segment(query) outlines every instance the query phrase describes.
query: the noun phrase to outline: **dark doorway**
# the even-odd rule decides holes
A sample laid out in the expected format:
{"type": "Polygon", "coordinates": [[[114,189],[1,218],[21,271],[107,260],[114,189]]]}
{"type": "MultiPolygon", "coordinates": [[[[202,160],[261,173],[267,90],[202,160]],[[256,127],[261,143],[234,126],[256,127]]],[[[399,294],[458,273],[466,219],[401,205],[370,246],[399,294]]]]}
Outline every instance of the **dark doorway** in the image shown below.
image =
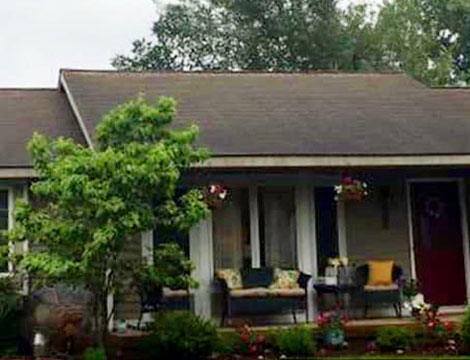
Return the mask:
{"type": "Polygon", "coordinates": [[[463,305],[466,301],[466,285],[463,249],[463,240],[458,186],[458,182],[432,182],[428,183],[411,183],[411,193],[414,248],[418,281],[426,302],[439,305],[463,305]]]}
{"type": "Polygon", "coordinates": [[[335,200],[335,192],[333,187],[315,187],[315,204],[316,226],[317,248],[317,257],[319,274],[324,274],[324,270],[327,264],[328,258],[337,257],[339,253],[338,248],[337,214],[337,204],[335,200]]]}

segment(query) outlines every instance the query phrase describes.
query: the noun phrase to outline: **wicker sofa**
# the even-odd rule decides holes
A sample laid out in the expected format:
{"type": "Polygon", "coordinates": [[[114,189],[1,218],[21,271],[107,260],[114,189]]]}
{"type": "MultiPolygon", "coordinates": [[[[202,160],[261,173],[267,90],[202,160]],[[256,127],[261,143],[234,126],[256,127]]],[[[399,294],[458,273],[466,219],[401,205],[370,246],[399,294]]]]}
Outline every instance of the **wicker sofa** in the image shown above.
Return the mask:
{"type": "Polygon", "coordinates": [[[231,325],[233,315],[260,314],[275,314],[283,312],[291,312],[295,323],[297,322],[296,313],[299,310],[306,310],[306,319],[308,319],[307,308],[307,285],[311,276],[303,273],[297,270],[287,270],[267,268],[256,269],[248,268],[244,269],[223,269],[216,272],[216,280],[220,286],[222,293],[223,304],[221,325],[224,326],[226,318],[231,325]]]}

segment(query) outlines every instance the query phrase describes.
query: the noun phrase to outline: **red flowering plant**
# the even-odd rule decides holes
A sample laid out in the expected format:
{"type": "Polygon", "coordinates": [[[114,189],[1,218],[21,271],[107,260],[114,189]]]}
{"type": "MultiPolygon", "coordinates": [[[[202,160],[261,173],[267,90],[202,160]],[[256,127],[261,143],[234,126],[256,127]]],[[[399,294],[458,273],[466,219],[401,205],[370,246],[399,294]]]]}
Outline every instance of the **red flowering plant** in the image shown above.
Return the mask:
{"type": "Polygon", "coordinates": [[[349,176],[344,176],[340,185],[334,187],[336,193],[335,200],[339,201],[340,200],[350,201],[351,200],[363,200],[368,194],[368,187],[367,183],[353,178],[349,176]]]}
{"type": "Polygon", "coordinates": [[[208,206],[213,209],[222,206],[223,203],[226,199],[228,195],[228,190],[225,186],[221,185],[213,184],[203,189],[204,199],[208,206]]]}
{"type": "Polygon", "coordinates": [[[429,305],[421,309],[421,311],[414,311],[413,313],[416,318],[422,322],[423,328],[423,334],[425,342],[425,345],[432,346],[444,346],[446,351],[453,352],[457,352],[457,347],[455,339],[456,334],[456,330],[453,322],[449,321],[443,321],[440,319],[438,314],[439,306],[435,305],[429,305]]]}
{"type": "Polygon", "coordinates": [[[236,351],[241,354],[256,355],[260,355],[264,353],[266,342],[265,336],[261,334],[257,334],[249,327],[250,326],[246,324],[237,330],[237,337],[235,347],[236,351]]]}

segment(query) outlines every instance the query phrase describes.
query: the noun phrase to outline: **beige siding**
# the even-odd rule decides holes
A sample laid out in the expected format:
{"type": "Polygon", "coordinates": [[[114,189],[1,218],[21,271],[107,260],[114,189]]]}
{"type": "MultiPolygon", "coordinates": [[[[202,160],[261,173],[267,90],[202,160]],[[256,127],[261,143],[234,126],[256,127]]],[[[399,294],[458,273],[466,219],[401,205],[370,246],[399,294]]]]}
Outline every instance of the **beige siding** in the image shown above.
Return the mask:
{"type": "Polygon", "coordinates": [[[346,219],[346,231],[348,255],[351,260],[359,264],[370,259],[392,259],[403,268],[406,276],[410,276],[410,262],[406,192],[405,179],[388,184],[374,186],[369,197],[365,201],[347,202],[345,207],[346,219]],[[390,195],[386,202],[384,194],[388,191],[390,195]],[[388,206],[388,216],[386,215],[388,206]]]}

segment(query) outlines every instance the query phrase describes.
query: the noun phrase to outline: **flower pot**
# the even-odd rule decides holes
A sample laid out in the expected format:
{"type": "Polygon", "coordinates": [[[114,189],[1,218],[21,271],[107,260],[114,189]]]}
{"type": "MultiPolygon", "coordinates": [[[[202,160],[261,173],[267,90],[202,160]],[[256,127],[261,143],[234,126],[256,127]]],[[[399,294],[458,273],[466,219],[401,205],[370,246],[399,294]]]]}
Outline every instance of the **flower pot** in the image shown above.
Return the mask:
{"type": "Polygon", "coordinates": [[[328,329],[324,334],[324,341],[327,346],[331,346],[335,347],[342,346],[342,343],[343,345],[345,339],[343,330],[338,328],[333,328],[335,329],[328,329]]]}

